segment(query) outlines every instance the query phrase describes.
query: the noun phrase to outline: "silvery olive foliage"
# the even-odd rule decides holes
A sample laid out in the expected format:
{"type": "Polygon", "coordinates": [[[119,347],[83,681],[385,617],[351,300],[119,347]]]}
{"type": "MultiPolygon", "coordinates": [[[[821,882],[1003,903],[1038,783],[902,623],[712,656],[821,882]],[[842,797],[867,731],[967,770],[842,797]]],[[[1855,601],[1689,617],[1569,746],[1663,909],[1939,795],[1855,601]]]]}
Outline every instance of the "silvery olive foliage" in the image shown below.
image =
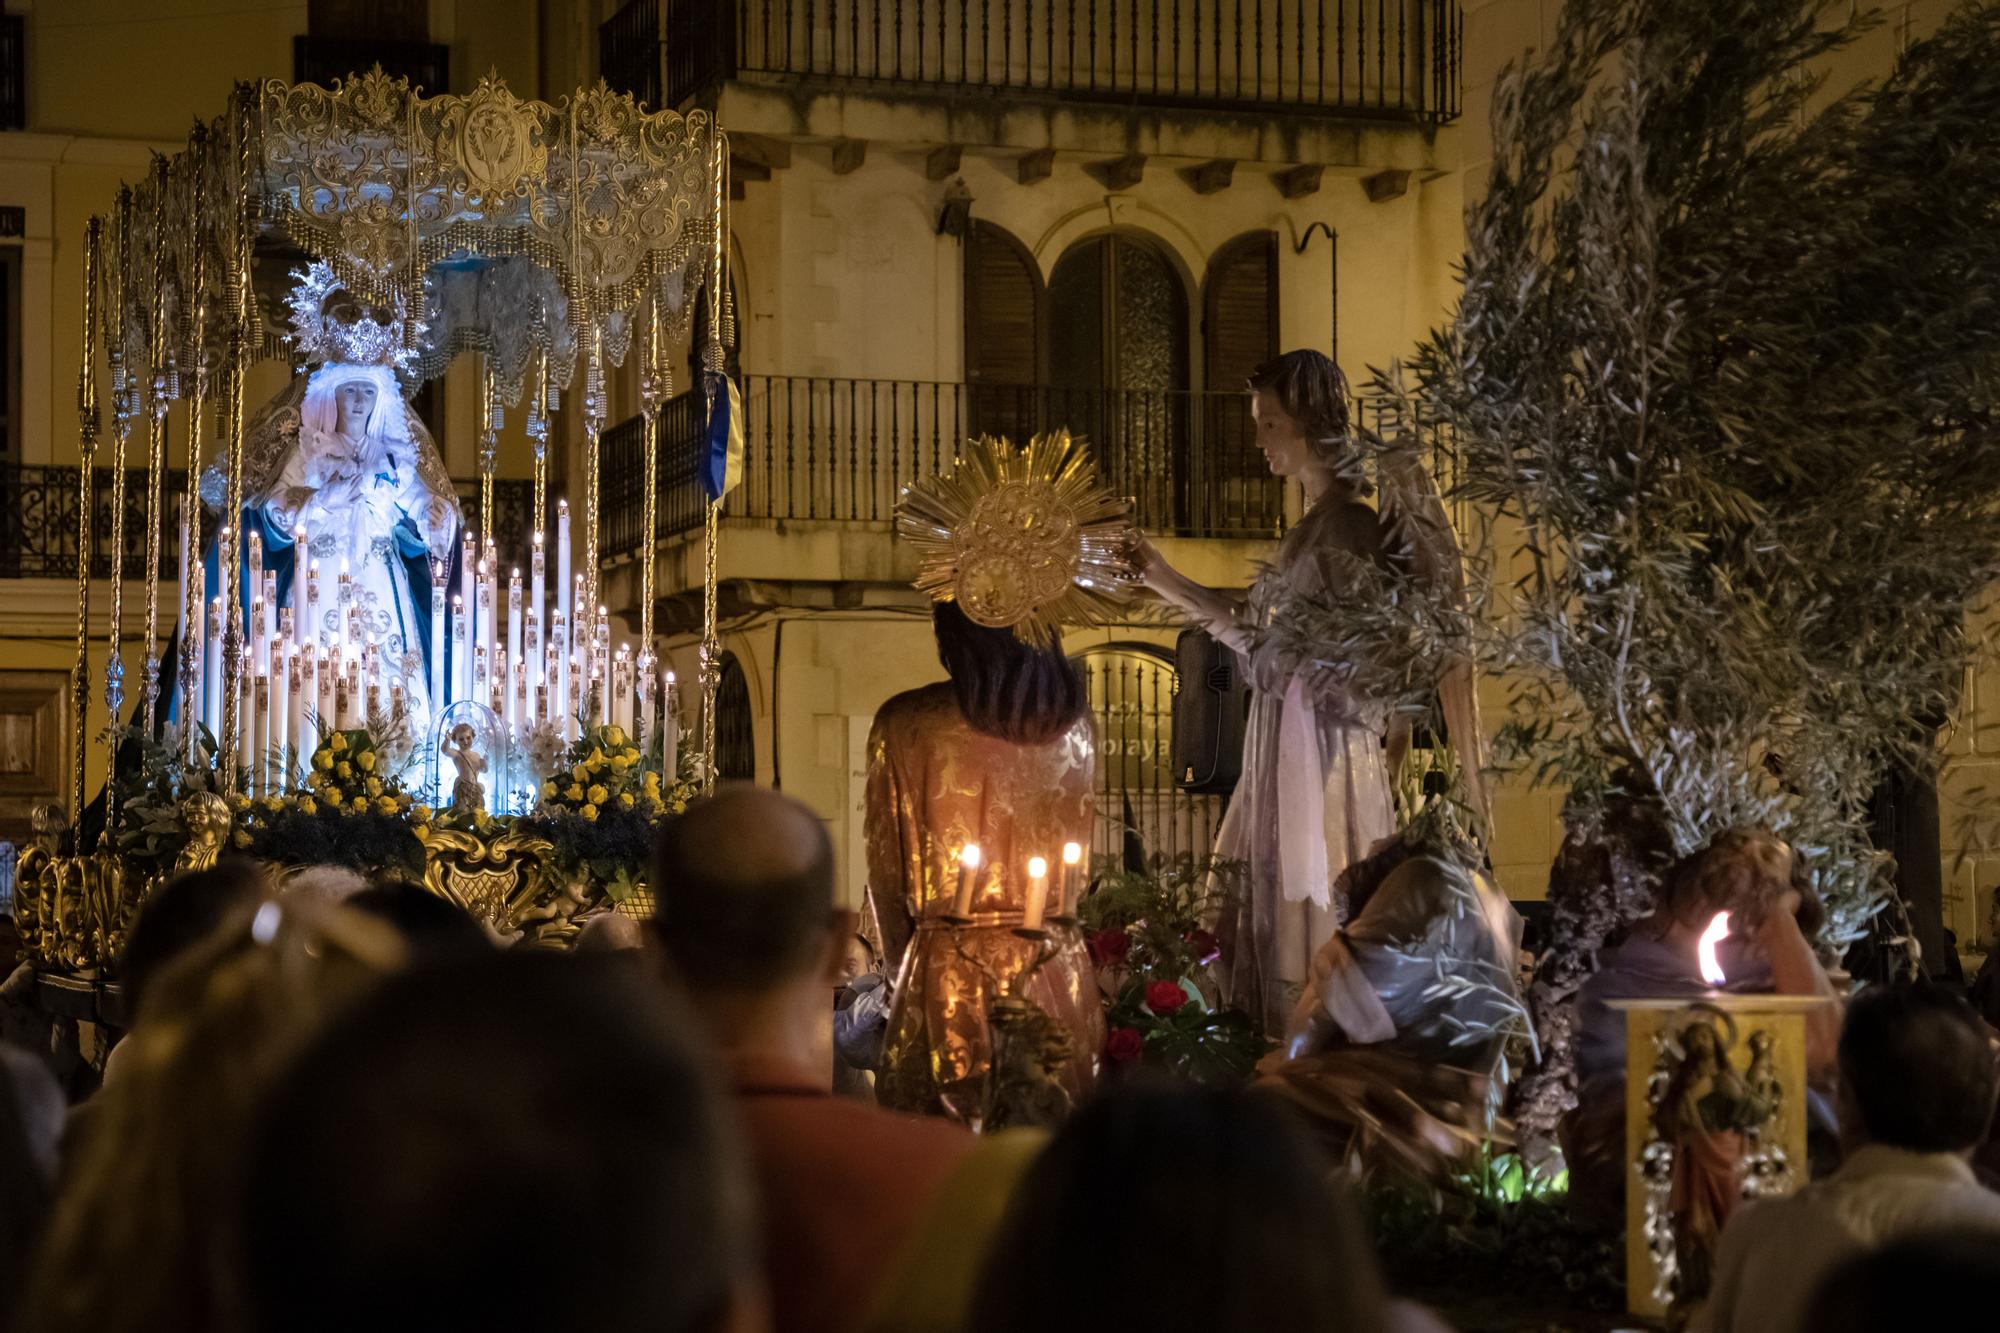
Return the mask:
{"type": "MultiPolygon", "coordinates": [[[[1581,828],[1630,797],[1660,812],[1672,853],[1688,853],[1733,824],[1769,825],[1807,856],[1830,913],[1821,944],[1831,952],[1858,938],[1893,895],[1889,868],[1867,840],[1865,800],[1887,770],[1937,766],[1933,729],[1954,707],[1968,667],[1988,649],[1976,612],[2000,571],[2000,132],[2000,8],[1972,3],[1902,53],[1880,81],[1836,90],[1822,81],[1828,58],[1874,25],[1841,0],[1565,0],[1552,43],[1505,70],[1493,97],[1494,156],[1485,193],[1470,207],[1461,299],[1447,322],[1371,386],[1380,411],[1418,425],[1447,465],[1456,509],[1483,517],[1475,615],[1395,612],[1395,628],[1362,628],[1355,605],[1297,606],[1286,632],[1303,640],[1420,643],[1424,651],[1467,653],[1512,688],[1499,755],[1570,794],[1569,812],[1581,828]]],[[[1602,886],[1560,909],[1545,973],[1567,977],[1562,994],[1536,997],[1545,1038],[1594,949],[1641,910],[1648,895],[1602,886]]]]}

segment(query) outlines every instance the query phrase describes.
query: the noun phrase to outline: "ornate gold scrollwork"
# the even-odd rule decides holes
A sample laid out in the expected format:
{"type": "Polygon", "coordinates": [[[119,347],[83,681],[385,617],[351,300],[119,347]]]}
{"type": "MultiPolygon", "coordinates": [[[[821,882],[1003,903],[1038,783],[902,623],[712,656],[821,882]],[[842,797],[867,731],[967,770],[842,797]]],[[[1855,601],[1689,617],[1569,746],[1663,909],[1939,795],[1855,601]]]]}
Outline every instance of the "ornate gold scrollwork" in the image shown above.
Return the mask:
{"type": "Polygon", "coordinates": [[[548,859],[552,847],[545,839],[506,831],[485,835],[470,830],[434,828],[426,838],[425,889],[456,904],[499,932],[533,934],[539,939],[543,928],[569,917],[556,907],[565,897],[551,872],[548,859]]]}

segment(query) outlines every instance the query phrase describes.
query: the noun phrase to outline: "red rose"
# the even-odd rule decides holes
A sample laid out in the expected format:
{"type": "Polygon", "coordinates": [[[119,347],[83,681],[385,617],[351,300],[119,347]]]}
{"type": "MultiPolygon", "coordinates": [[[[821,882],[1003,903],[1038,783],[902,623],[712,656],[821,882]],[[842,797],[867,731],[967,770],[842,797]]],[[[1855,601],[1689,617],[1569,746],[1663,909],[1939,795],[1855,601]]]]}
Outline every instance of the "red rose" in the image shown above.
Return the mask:
{"type": "Polygon", "coordinates": [[[1108,968],[1121,965],[1125,960],[1130,948],[1130,938],[1125,931],[1118,929],[1105,929],[1088,936],[1086,942],[1087,951],[1093,963],[1099,968],[1108,968]]]}
{"type": "Polygon", "coordinates": [[[1109,1032],[1106,1044],[1106,1053],[1111,1062],[1123,1064],[1137,1062],[1143,1053],[1144,1037],[1139,1030],[1127,1027],[1114,1027],[1109,1032]]]}
{"type": "Polygon", "coordinates": [[[1155,981],[1147,985],[1145,992],[1145,1004],[1156,1016],[1167,1017],[1184,1007],[1188,1000],[1187,994],[1179,984],[1171,981],[1155,981]]]}
{"type": "Polygon", "coordinates": [[[1216,961],[1221,955],[1221,948],[1219,940],[1213,933],[1202,929],[1193,929],[1186,934],[1185,941],[1193,951],[1197,965],[1207,965],[1216,961]]]}

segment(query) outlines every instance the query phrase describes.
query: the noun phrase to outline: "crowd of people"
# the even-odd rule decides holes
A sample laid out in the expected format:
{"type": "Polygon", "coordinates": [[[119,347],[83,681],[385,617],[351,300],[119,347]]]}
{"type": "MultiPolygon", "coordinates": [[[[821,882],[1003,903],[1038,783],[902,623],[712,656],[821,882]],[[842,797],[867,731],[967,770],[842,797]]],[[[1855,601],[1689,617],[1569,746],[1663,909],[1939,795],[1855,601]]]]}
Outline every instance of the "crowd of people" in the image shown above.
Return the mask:
{"type": "MultiPolygon", "coordinates": [[[[813,812],[776,792],[729,788],[664,826],[653,867],[659,914],[639,932],[604,927],[571,954],[501,949],[469,915],[420,889],[302,877],[281,884],[251,863],[229,860],[170,882],[142,909],[120,969],[131,1026],[104,1063],[102,1089],[71,1107],[34,1052],[0,1047],[0,1328],[56,1333],[374,1329],[895,1331],[1429,1329],[1443,1327],[1415,1292],[1388,1292],[1355,1195],[1298,1109],[1297,1088],[1201,1089],[1134,1077],[1102,1084],[1059,1128],[979,1135],[946,1117],[912,1117],[835,1090],[834,994],[872,961],[836,896],[833,848],[813,812]]],[[[1987,1136],[1997,1096],[1993,1033],[1958,994],[1920,983],[1872,988],[1848,1003],[1832,1035],[1841,1165],[1793,1196],[1740,1209],[1724,1232],[1705,1323],[1715,1330],[1884,1329],[1947,1289],[1978,1290],[2000,1272],[2000,1201],[1968,1164],[1987,1136]]],[[[1647,946],[1670,952],[1690,897],[1745,890],[1712,864],[1675,878],[1647,946]]],[[[1782,979],[1789,932],[1764,925],[1763,962],[1782,979]]],[[[1384,875],[1384,904],[1440,878],[1416,864],[1410,889],[1384,875]]],[[[1794,921],[1805,905],[1788,890],[1765,907],[1794,921]]]]}

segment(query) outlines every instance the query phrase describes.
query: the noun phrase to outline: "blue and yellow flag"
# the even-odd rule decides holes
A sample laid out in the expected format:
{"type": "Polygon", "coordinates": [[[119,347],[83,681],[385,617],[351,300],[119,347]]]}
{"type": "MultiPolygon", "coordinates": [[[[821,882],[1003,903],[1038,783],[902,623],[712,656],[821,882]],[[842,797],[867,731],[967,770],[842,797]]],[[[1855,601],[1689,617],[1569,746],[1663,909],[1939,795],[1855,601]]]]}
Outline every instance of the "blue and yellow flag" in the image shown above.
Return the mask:
{"type": "Polygon", "coordinates": [[[709,380],[709,413],[700,478],[710,501],[720,500],[741,482],[744,468],[745,434],[740,393],[734,380],[725,375],[710,375],[709,380]]]}

